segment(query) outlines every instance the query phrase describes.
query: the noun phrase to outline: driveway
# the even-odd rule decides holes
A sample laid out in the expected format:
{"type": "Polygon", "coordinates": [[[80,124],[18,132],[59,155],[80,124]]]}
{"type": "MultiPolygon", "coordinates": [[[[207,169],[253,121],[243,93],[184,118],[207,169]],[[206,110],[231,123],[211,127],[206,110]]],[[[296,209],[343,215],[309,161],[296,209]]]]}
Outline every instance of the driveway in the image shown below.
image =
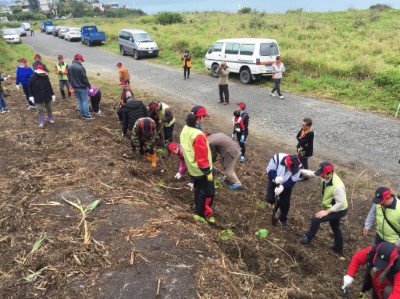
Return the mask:
{"type": "MultiPolygon", "coordinates": [[[[325,159],[333,159],[343,163],[351,163],[359,167],[367,167],[379,173],[391,176],[393,182],[400,183],[399,175],[400,171],[400,121],[395,119],[345,107],[341,105],[325,102],[317,99],[285,94],[285,99],[271,98],[265,88],[252,85],[244,85],[238,82],[230,82],[229,87],[231,98],[231,103],[243,101],[247,104],[251,120],[250,130],[277,142],[283,142],[293,147],[293,153],[296,143],[295,136],[304,117],[312,117],[314,125],[315,137],[314,149],[316,155],[325,159]]],[[[84,64],[88,72],[98,72],[117,81],[117,70],[115,66],[117,62],[122,62],[130,71],[135,86],[150,90],[155,93],[166,94],[181,102],[204,105],[211,113],[211,119],[224,119],[229,122],[236,107],[232,104],[228,107],[219,105],[217,80],[208,75],[192,74],[192,79],[184,81],[181,68],[176,68],[150,63],[146,60],[135,61],[132,57],[118,55],[104,51],[99,47],[87,47],[79,42],[71,43],[45,34],[37,33],[34,37],[27,36],[23,41],[33,47],[35,51],[56,60],[58,54],[64,55],[66,62],[70,62],[76,53],[82,54],[85,59],[84,64]]],[[[170,64],[180,65],[180,56],[170,64]]],[[[281,90],[285,91],[285,82],[283,81],[281,90]]],[[[266,157],[265,161],[268,162],[270,157],[266,157]]]]}

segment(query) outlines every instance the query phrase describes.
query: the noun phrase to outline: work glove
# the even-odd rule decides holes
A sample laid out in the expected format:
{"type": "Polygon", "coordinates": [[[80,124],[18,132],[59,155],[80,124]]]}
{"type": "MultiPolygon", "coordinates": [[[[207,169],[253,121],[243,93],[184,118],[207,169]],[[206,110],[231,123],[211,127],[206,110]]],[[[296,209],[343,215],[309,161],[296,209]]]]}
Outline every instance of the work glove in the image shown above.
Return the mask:
{"type": "Polygon", "coordinates": [[[209,182],[213,181],[213,175],[211,171],[210,173],[206,175],[208,181],[211,181],[209,182]]]}
{"type": "Polygon", "coordinates": [[[175,179],[180,180],[182,178],[182,174],[178,172],[179,173],[175,173],[177,174],[174,176],[175,179]]]}
{"type": "Polygon", "coordinates": [[[307,177],[315,177],[314,171],[306,169],[302,169],[301,168],[300,173],[303,175],[307,177]]]}
{"type": "Polygon", "coordinates": [[[281,185],[283,182],[283,178],[281,176],[277,176],[274,181],[275,181],[275,184],[281,185]]]}
{"type": "Polygon", "coordinates": [[[54,95],[52,95],[52,101],[55,102],[56,98],[56,96],[54,95]]]}
{"type": "Polygon", "coordinates": [[[279,195],[283,192],[284,188],[282,185],[279,185],[279,186],[275,188],[274,193],[275,191],[275,195],[279,195]]]}
{"type": "Polygon", "coordinates": [[[93,93],[93,89],[90,89],[89,92],[92,93],[93,93]]]}
{"type": "Polygon", "coordinates": [[[234,133],[231,134],[231,139],[234,140],[234,133]]]}
{"type": "Polygon", "coordinates": [[[20,89],[20,85],[17,85],[15,86],[18,91],[20,89]]]}
{"type": "Polygon", "coordinates": [[[241,143],[246,143],[245,136],[246,135],[242,134],[240,140],[241,143]]]}
{"type": "Polygon", "coordinates": [[[367,298],[367,294],[364,292],[360,292],[359,295],[358,299],[366,299],[367,298]]]}
{"type": "Polygon", "coordinates": [[[35,97],[29,97],[29,101],[33,103],[35,103],[34,98],[35,97]]]}
{"type": "Polygon", "coordinates": [[[194,185],[194,184],[190,182],[187,184],[191,191],[193,191],[194,185]]]}
{"type": "Polygon", "coordinates": [[[342,289],[344,289],[350,287],[350,286],[352,283],[354,279],[354,278],[348,275],[345,275],[343,278],[343,284],[342,289]]]}

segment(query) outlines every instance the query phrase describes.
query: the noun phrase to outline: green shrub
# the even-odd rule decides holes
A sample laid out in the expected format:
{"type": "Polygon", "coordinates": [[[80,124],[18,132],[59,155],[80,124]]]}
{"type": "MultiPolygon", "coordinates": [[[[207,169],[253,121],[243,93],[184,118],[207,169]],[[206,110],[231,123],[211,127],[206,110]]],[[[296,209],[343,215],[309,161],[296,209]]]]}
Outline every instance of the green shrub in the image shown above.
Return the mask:
{"type": "Polygon", "coordinates": [[[249,7],[244,7],[238,10],[239,15],[240,14],[250,14],[252,11],[253,10],[249,7]]]}
{"type": "Polygon", "coordinates": [[[386,4],[378,4],[370,6],[369,10],[385,11],[393,9],[392,8],[392,7],[386,4]]]}
{"type": "Polygon", "coordinates": [[[139,23],[143,24],[147,24],[154,23],[155,20],[153,16],[143,16],[145,17],[141,17],[139,20],[139,23]]]}
{"type": "Polygon", "coordinates": [[[196,45],[194,46],[190,49],[191,56],[192,55],[194,57],[199,58],[203,58],[208,49],[205,49],[200,46],[201,45],[196,45]]]}
{"type": "Polygon", "coordinates": [[[171,46],[171,50],[175,52],[183,53],[185,50],[189,48],[189,43],[185,40],[175,40],[171,46]]]}
{"type": "Polygon", "coordinates": [[[376,75],[375,76],[373,80],[376,85],[383,88],[390,90],[391,92],[400,93],[400,71],[388,71],[390,72],[374,74],[376,75]]]}
{"type": "Polygon", "coordinates": [[[258,17],[251,18],[251,20],[249,22],[249,28],[254,29],[261,29],[263,28],[265,24],[263,19],[257,16],[258,17]]]}
{"type": "Polygon", "coordinates": [[[156,22],[161,25],[167,25],[183,23],[184,21],[183,17],[180,13],[172,12],[161,12],[156,15],[156,22]]]}
{"type": "Polygon", "coordinates": [[[299,9],[295,9],[287,10],[286,13],[302,13],[303,12],[303,8],[297,8],[299,9]]]}

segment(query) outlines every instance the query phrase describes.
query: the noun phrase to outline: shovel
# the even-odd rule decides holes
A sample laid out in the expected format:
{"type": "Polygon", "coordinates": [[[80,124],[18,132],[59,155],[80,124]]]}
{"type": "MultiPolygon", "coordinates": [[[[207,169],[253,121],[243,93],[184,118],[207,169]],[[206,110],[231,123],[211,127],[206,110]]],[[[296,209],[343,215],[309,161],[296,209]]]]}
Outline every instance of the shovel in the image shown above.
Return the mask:
{"type": "Polygon", "coordinates": [[[275,195],[275,201],[273,206],[271,218],[271,222],[273,226],[277,226],[278,220],[277,216],[276,218],[276,213],[278,210],[279,209],[280,197],[279,195],[275,195]]]}

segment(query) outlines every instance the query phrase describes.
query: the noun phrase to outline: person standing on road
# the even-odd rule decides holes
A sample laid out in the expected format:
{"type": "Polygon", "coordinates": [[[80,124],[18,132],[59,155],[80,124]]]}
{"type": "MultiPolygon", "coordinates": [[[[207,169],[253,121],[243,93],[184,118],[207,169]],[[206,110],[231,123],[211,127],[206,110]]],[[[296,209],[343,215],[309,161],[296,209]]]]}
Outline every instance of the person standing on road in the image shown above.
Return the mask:
{"type": "Polygon", "coordinates": [[[30,34],[32,36],[34,36],[34,30],[33,25],[30,30],[31,31],[30,34]]]}
{"type": "Polygon", "coordinates": [[[99,107],[99,104],[101,100],[101,93],[100,89],[93,85],[91,85],[90,88],[87,88],[88,95],[90,99],[91,105],[92,108],[95,114],[100,115],[102,113],[99,107]]]}
{"type": "Polygon", "coordinates": [[[280,56],[278,56],[276,57],[276,61],[273,65],[274,69],[273,79],[274,77],[274,87],[271,91],[270,94],[272,97],[276,97],[275,96],[274,92],[277,91],[278,94],[280,99],[284,99],[284,97],[281,92],[280,88],[281,78],[282,80],[282,75],[285,71],[285,67],[282,61],[280,56]]]}
{"type": "Polygon", "coordinates": [[[76,54],[72,63],[68,68],[68,80],[73,89],[76,96],[77,102],[82,119],[91,120],[95,118],[89,113],[88,94],[87,90],[89,87],[89,92],[94,92],[91,89],[91,85],[87,77],[85,68],[83,67],[82,62],[84,62],[84,57],[80,54],[76,54]]]}
{"type": "Polygon", "coordinates": [[[241,102],[236,104],[237,111],[239,112],[239,116],[234,116],[233,120],[234,128],[234,134],[236,134],[237,140],[241,149],[241,151],[240,162],[243,163],[247,160],[246,155],[246,142],[249,130],[248,131],[249,121],[249,115],[247,110],[246,109],[246,104],[243,102],[241,102]],[[237,130],[239,126],[240,130],[237,130]]]}
{"type": "Polygon", "coordinates": [[[42,128],[44,127],[45,116],[44,115],[47,111],[47,119],[50,124],[55,124],[52,113],[51,101],[55,102],[56,97],[55,96],[47,73],[42,65],[37,65],[34,76],[33,74],[29,83],[29,87],[30,101],[36,104],[38,116],[39,116],[39,127],[42,128]]]}
{"type": "Polygon", "coordinates": [[[220,66],[216,69],[216,73],[218,76],[219,96],[220,101],[218,102],[226,105],[230,104],[229,103],[229,98],[228,79],[230,70],[229,69],[225,61],[221,61],[220,66]]]}
{"type": "Polygon", "coordinates": [[[182,58],[182,65],[184,72],[184,80],[189,79],[190,79],[190,69],[192,65],[192,59],[190,55],[188,50],[185,50],[184,54],[182,58]]]}
{"type": "Polygon", "coordinates": [[[48,75],[49,71],[45,64],[44,65],[42,61],[41,60],[41,55],[39,54],[35,54],[34,57],[34,61],[32,66],[34,71],[35,70],[36,70],[38,65],[42,65],[44,70],[47,72],[48,75]]]}
{"type": "Polygon", "coordinates": [[[118,62],[116,66],[119,70],[119,79],[120,83],[124,82],[130,85],[130,75],[128,69],[123,66],[121,62],[118,62]]]}
{"type": "MultiPolygon", "coordinates": [[[[296,136],[298,142],[297,147],[297,151],[301,162],[303,166],[303,169],[308,169],[308,160],[313,154],[313,147],[314,133],[311,127],[312,127],[312,122],[311,118],[304,118],[302,123],[302,127],[299,131],[296,136]]],[[[309,179],[301,174],[299,181],[303,181],[309,179]]]]}
{"type": "Polygon", "coordinates": [[[130,85],[124,81],[121,81],[119,85],[123,87],[122,92],[120,98],[120,107],[124,104],[126,104],[129,97],[130,98],[134,98],[134,94],[132,90],[130,89],[130,85]]]}
{"type": "Polygon", "coordinates": [[[215,194],[215,190],[213,174],[213,169],[211,151],[205,134],[201,130],[197,128],[197,124],[201,124],[208,115],[205,107],[201,106],[194,106],[191,111],[191,113],[187,115],[186,121],[186,125],[184,126],[180,135],[180,139],[184,157],[190,175],[194,180],[194,190],[195,212],[198,216],[209,218],[213,215],[212,205],[215,194]]]}
{"type": "Polygon", "coordinates": [[[380,187],[375,191],[375,195],[372,201],[373,203],[364,225],[363,234],[367,235],[374,222],[376,222],[376,228],[375,245],[385,241],[385,242],[396,243],[400,246],[400,202],[388,187],[380,187]]]}
{"type": "Polygon", "coordinates": [[[287,217],[290,207],[290,203],[292,190],[299,178],[301,164],[297,155],[291,155],[283,153],[278,153],[272,157],[266,169],[268,176],[267,192],[265,201],[272,205],[276,204],[277,199],[278,201],[278,207],[280,211],[280,215],[278,219],[280,225],[285,228],[288,228],[287,217]]]}
{"type": "Polygon", "coordinates": [[[68,81],[68,64],[65,63],[62,55],[58,55],[58,62],[55,66],[54,71],[57,75],[59,80],[59,86],[60,92],[62,96],[62,100],[66,98],[64,87],[66,87],[69,99],[71,97],[70,86],[69,82],[68,81]]]}
{"type": "Polygon", "coordinates": [[[16,89],[19,90],[21,83],[27,102],[28,100],[28,110],[34,109],[35,108],[35,104],[30,101],[29,98],[30,97],[29,92],[29,82],[34,72],[27,64],[27,60],[25,58],[21,58],[18,62],[20,63],[16,70],[16,79],[15,83],[16,85],[16,89]]]}
{"type": "Polygon", "coordinates": [[[228,181],[232,184],[228,187],[233,190],[239,190],[243,189],[243,185],[238,178],[235,172],[235,166],[240,156],[241,152],[240,148],[236,142],[235,142],[224,133],[220,132],[221,133],[211,134],[212,133],[206,134],[207,138],[212,155],[212,160],[214,164],[217,159],[217,154],[219,154],[219,160],[223,171],[227,181],[228,181]]]}
{"type": "Polygon", "coordinates": [[[167,104],[157,101],[159,102],[150,102],[148,108],[149,106],[149,112],[152,119],[156,121],[157,125],[157,131],[160,132],[160,126],[164,127],[163,128],[164,138],[165,143],[172,141],[175,122],[175,118],[173,114],[172,110],[167,104]],[[158,117],[153,117],[156,115],[158,117]]]}
{"type": "Polygon", "coordinates": [[[4,81],[8,84],[11,84],[11,81],[9,80],[10,76],[5,77],[1,76],[0,77],[0,105],[1,113],[5,113],[10,111],[9,110],[5,101],[4,96],[4,92],[3,88],[1,84],[2,81],[4,81]]]}
{"type": "Polygon", "coordinates": [[[343,278],[343,284],[342,289],[344,294],[348,294],[350,287],[354,280],[354,278],[361,265],[367,265],[361,289],[358,299],[367,299],[367,292],[372,289],[372,298],[381,299],[395,299],[400,298],[400,261],[398,247],[388,241],[375,246],[369,246],[360,250],[353,255],[346,274],[343,278]]]}
{"type": "Polygon", "coordinates": [[[310,170],[301,170],[302,174],[308,177],[320,176],[322,178],[321,183],[322,194],[321,199],[323,210],[318,211],[312,218],[310,227],[307,233],[303,237],[299,239],[299,242],[304,245],[310,243],[317,233],[322,222],[329,222],[334,235],[334,244],[329,247],[338,254],[343,254],[343,238],[340,226],[340,219],[347,215],[348,202],[347,202],[345,186],[341,179],[334,172],[334,166],[329,162],[322,162],[319,166],[318,170],[314,172],[310,170]]]}

